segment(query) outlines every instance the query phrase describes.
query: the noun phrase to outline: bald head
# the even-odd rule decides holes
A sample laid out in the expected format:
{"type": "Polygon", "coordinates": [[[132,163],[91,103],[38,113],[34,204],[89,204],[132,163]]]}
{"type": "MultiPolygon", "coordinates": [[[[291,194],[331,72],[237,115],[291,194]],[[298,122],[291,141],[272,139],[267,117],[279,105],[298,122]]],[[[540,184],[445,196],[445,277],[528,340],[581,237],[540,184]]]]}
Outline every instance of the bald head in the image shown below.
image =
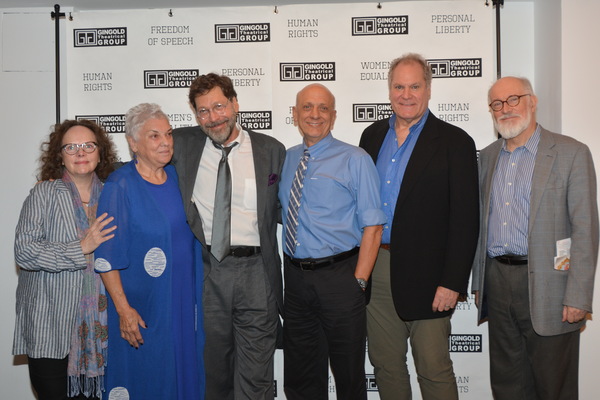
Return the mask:
{"type": "Polygon", "coordinates": [[[304,139],[307,146],[312,146],[328,135],[333,128],[336,117],[335,102],[335,98],[328,88],[320,84],[310,84],[299,91],[296,97],[296,104],[293,108],[294,123],[298,128],[304,139]]]}
{"type": "Polygon", "coordinates": [[[499,79],[491,86],[488,92],[488,102],[490,102],[496,98],[492,98],[492,92],[494,88],[498,86],[502,87],[509,86],[512,88],[519,89],[527,93],[534,95],[533,87],[529,79],[522,77],[508,76],[499,79]]]}
{"type": "Polygon", "coordinates": [[[296,98],[296,106],[297,106],[300,98],[307,93],[311,94],[312,93],[320,92],[322,95],[330,97],[333,108],[335,110],[335,97],[328,88],[323,85],[318,83],[314,83],[306,86],[297,93],[296,98]]]}

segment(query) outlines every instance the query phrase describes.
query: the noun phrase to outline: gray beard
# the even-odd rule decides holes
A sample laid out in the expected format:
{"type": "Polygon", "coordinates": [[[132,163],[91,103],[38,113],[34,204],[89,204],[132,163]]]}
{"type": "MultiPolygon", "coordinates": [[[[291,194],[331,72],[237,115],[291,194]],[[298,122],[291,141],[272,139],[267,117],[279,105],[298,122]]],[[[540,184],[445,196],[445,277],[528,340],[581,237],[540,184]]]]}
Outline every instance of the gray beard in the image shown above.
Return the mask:
{"type": "Polygon", "coordinates": [[[522,133],[529,125],[531,121],[531,114],[527,114],[529,115],[523,119],[519,123],[515,124],[507,125],[503,125],[496,119],[493,120],[495,128],[502,137],[503,139],[508,140],[516,137],[522,133]]]}
{"type": "Polygon", "coordinates": [[[234,117],[227,122],[227,129],[221,132],[217,132],[213,131],[209,125],[204,125],[203,129],[213,142],[221,145],[227,142],[231,135],[235,127],[236,123],[236,118],[234,117]]]}

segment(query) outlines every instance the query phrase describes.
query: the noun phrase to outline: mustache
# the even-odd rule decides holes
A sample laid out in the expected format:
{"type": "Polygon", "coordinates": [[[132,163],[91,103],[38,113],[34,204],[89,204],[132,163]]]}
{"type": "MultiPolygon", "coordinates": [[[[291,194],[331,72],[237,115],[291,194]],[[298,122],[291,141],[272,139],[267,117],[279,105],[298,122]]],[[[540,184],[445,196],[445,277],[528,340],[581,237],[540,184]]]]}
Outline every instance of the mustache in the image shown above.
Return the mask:
{"type": "Polygon", "coordinates": [[[499,121],[501,121],[505,119],[516,117],[521,117],[521,115],[516,113],[511,113],[507,114],[504,114],[496,119],[499,121]]]}
{"type": "Polygon", "coordinates": [[[206,124],[205,125],[206,128],[212,128],[222,124],[225,123],[229,122],[229,118],[228,120],[227,118],[222,120],[206,124]]]}

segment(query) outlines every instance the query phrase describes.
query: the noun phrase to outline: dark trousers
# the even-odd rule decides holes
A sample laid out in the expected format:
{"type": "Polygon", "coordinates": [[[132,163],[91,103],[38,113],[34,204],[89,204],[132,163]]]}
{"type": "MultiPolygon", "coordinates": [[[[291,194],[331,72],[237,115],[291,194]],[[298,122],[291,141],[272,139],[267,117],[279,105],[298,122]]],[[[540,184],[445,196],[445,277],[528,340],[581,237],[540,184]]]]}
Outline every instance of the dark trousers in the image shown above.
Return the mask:
{"type": "Polygon", "coordinates": [[[67,376],[68,356],[63,359],[39,358],[28,358],[28,364],[31,383],[37,393],[39,400],[67,400],[67,376]]]}
{"type": "MultiPolygon", "coordinates": [[[[553,336],[540,336],[533,329],[530,314],[527,265],[517,266],[504,265],[495,260],[488,260],[486,271],[486,288],[489,316],[490,371],[493,396],[497,400],[573,400],[578,398],[578,371],[580,330],[553,336]]],[[[561,318],[562,314],[555,317],[561,318]]]]}
{"type": "Polygon", "coordinates": [[[277,330],[279,319],[275,296],[270,286],[262,260],[262,256],[258,254],[250,257],[238,257],[228,256],[220,263],[211,257],[210,273],[205,277],[203,299],[205,338],[206,400],[272,400],[274,396],[274,362],[273,358],[276,346],[277,330]]]}
{"type": "MultiPolygon", "coordinates": [[[[73,398],[67,396],[67,388],[68,382],[67,378],[68,356],[63,359],[39,358],[32,358],[28,357],[28,363],[30,379],[33,387],[37,394],[39,400],[46,400],[89,399],[83,395],[73,398]]],[[[91,399],[98,399],[93,397],[91,399]]]]}
{"type": "Polygon", "coordinates": [[[354,276],[358,255],[347,259],[323,268],[310,271],[301,270],[286,260],[284,264],[285,282],[284,351],[284,390],[288,400],[327,400],[330,386],[328,376],[328,360],[335,380],[337,398],[341,400],[366,400],[365,370],[364,372],[366,327],[365,295],[354,276]]]}

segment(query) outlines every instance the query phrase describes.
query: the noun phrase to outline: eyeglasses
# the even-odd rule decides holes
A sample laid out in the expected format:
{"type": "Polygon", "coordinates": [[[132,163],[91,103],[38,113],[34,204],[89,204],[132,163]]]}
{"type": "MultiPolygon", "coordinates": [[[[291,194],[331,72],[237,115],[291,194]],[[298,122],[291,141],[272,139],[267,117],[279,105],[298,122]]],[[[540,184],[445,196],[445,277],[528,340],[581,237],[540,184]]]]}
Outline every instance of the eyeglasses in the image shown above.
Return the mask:
{"type": "Polygon", "coordinates": [[[61,148],[66,154],[70,155],[74,155],[78,153],[79,149],[81,149],[86,153],[93,153],[96,149],[98,146],[98,144],[94,142],[87,142],[79,144],[71,143],[63,145],[61,148]]]}
{"type": "Polygon", "coordinates": [[[500,111],[504,108],[504,103],[508,104],[508,106],[514,107],[518,105],[520,102],[521,97],[528,96],[530,96],[530,94],[524,94],[522,95],[512,95],[508,97],[505,101],[499,100],[495,100],[490,103],[489,106],[493,111],[500,111]]]}
{"type": "Polygon", "coordinates": [[[202,120],[203,120],[207,119],[211,111],[215,114],[218,115],[224,115],[227,107],[229,103],[229,99],[227,99],[227,102],[223,104],[222,103],[218,103],[214,105],[210,108],[209,109],[205,108],[196,111],[196,116],[202,120]]]}

